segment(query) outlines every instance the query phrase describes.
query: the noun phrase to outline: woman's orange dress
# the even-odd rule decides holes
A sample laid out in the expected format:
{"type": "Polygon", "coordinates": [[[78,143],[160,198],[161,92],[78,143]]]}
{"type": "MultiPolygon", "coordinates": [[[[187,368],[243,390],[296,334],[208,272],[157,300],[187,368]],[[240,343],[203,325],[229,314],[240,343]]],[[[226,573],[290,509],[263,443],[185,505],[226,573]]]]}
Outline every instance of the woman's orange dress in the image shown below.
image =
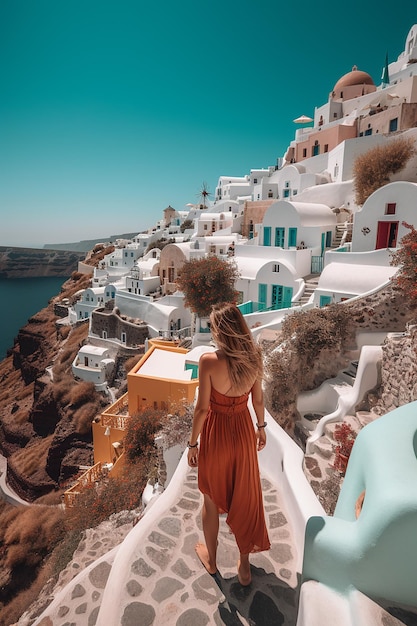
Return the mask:
{"type": "Polygon", "coordinates": [[[201,492],[208,495],[218,507],[221,513],[227,513],[227,523],[235,537],[240,553],[246,554],[270,549],[270,544],[265,522],[262,493],[257,454],[257,442],[252,420],[247,404],[249,393],[237,397],[225,396],[212,387],[208,412],[201,431],[198,464],[198,485],[201,492]]]}

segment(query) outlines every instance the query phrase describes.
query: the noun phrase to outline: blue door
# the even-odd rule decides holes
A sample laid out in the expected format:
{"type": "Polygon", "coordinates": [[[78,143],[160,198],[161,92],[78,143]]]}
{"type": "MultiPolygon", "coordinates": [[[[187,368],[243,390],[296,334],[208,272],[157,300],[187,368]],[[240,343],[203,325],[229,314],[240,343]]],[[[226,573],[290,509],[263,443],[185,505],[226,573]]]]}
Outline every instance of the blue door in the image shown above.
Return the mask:
{"type": "Polygon", "coordinates": [[[259,284],[258,289],[258,296],[259,310],[263,310],[266,308],[267,298],[267,285],[265,284],[259,284]]]}
{"type": "Polygon", "coordinates": [[[289,228],[288,241],[288,247],[294,247],[298,244],[296,244],[297,240],[297,228],[289,228]]]}
{"type": "Polygon", "coordinates": [[[289,287],[285,287],[281,285],[272,285],[271,307],[273,310],[291,307],[292,294],[293,290],[289,287]]]}
{"type": "Polygon", "coordinates": [[[332,244],[332,231],[327,231],[326,234],[326,248],[331,248],[332,244]]]}
{"type": "Polygon", "coordinates": [[[275,228],[275,246],[278,247],[284,247],[285,228],[275,228]]]}
{"type": "Polygon", "coordinates": [[[266,246],[271,246],[271,227],[265,227],[263,228],[264,236],[263,245],[266,246]]]}
{"type": "Polygon", "coordinates": [[[321,254],[323,254],[325,247],[325,233],[322,233],[321,238],[321,254]]]}

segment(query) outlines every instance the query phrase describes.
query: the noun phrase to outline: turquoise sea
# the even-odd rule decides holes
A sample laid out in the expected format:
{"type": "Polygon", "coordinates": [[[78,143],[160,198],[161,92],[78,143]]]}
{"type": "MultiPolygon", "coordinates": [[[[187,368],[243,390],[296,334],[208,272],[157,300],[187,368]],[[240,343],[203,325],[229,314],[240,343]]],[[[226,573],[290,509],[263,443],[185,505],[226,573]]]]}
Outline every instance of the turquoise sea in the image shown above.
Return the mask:
{"type": "Polygon", "coordinates": [[[51,298],[59,293],[62,285],[66,279],[65,277],[41,277],[37,278],[0,279],[0,292],[1,296],[0,317],[0,361],[6,356],[7,349],[13,346],[14,340],[20,328],[25,325],[29,318],[37,312],[46,306],[51,298]]]}

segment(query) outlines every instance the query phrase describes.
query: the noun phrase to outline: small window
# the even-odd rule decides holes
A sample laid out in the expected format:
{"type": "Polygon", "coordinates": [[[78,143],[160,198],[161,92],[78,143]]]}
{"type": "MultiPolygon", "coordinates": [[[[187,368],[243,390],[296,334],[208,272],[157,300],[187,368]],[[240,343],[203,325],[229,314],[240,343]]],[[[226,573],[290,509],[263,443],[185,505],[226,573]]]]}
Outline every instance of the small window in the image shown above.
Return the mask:
{"type": "Polygon", "coordinates": [[[289,188],[290,184],[289,181],[285,181],[285,186],[284,184],[285,188],[289,188]]]}
{"type": "Polygon", "coordinates": [[[395,215],[396,213],[396,203],[387,203],[385,209],[385,214],[388,215],[395,215]]]}
{"type": "Polygon", "coordinates": [[[327,153],[329,149],[329,148],[328,144],[324,144],[324,152],[327,153]]]}
{"type": "Polygon", "coordinates": [[[303,158],[307,157],[307,150],[305,147],[303,150],[303,158]]]}
{"type": "Polygon", "coordinates": [[[280,265],[278,264],[273,264],[273,272],[274,272],[278,273],[280,270],[280,265]]]}
{"type": "Polygon", "coordinates": [[[256,184],[257,184],[258,180],[257,178],[254,178],[253,183],[256,184]]]}

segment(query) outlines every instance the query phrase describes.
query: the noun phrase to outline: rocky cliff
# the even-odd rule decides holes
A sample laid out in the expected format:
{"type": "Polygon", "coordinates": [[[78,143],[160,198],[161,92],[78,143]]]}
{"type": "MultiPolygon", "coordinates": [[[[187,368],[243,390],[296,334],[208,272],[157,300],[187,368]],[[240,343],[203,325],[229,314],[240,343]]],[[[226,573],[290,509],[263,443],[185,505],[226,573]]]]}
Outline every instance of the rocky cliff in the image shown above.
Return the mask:
{"type": "Polygon", "coordinates": [[[85,256],[85,252],[81,252],[61,250],[52,250],[8,247],[0,246],[0,278],[14,278],[51,276],[64,277],[70,276],[73,271],[77,270],[78,261],[82,260],[85,256]]]}
{"type": "MultiPolygon", "coordinates": [[[[51,299],[47,307],[33,316],[19,332],[14,345],[0,364],[0,450],[8,460],[8,481],[24,499],[34,500],[49,491],[64,488],[67,480],[79,471],[79,465],[90,465],[92,460],[91,421],[108,403],[108,399],[97,393],[93,384],[77,383],[72,376],[71,364],[88,333],[88,323],[83,322],[73,327],[56,315],[59,303],[73,300],[77,292],[90,285],[91,275],[73,272],[71,278],[64,283],[60,294],[51,299]]],[[[107,253],[114,248],[101,248],[87,257],[86,262],[93,266],[107,253]]]]}

